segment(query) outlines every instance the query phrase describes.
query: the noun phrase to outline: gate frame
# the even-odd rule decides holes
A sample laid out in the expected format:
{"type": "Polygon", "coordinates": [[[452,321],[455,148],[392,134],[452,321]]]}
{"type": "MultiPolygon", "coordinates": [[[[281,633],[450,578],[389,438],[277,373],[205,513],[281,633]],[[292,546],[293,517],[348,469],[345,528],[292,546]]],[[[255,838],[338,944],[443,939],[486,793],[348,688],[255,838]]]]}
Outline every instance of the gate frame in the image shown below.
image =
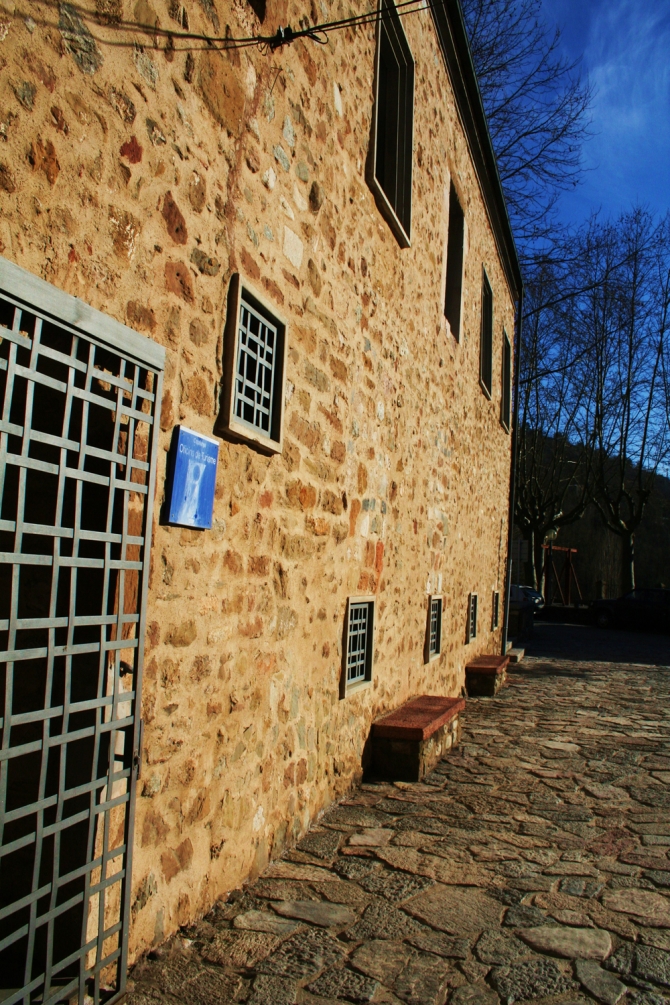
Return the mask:
{"type": "MultiPolygon", "coordinates": [[[[134,841],[134,827],[137,784],[141,766],[143,721],[141,717],[142,684],[154,506],[157,476],[158,442],[160,435],[160,415],[166,351],[163,346],[5,258],[0,255],[0,292],[21,303],[26,311],[46,316],[56,324],[104,348],[109,348],[138,365],[152,369],[156,373],[153,423],[144,524],[143,569],[138,613],[135,702],[132,743],[132,765],[129,777],[129,795],[125,826],[126,860],[125,875],[121,882],[121,912],[120,953],[117,966],[117,990],[105,1000],[105,1005],[113,1005],[126,991],[134,841]]],[[[94,976],[95,985],[94,1002],[101,1002],[99,973],[94,976]]],[[[45,998],[44,1005],[52,1005],[59,999],[58,995],[45,998]]],[[[79,1002],[84,1001],[79,986],[79,1002]]]]}

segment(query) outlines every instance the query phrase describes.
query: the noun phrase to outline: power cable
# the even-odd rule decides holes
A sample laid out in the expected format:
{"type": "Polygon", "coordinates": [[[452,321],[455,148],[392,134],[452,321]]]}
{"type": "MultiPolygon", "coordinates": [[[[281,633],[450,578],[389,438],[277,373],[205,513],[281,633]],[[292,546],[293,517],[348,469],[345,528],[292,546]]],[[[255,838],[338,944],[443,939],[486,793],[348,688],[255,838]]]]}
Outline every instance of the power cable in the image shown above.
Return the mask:
{"type": "MultiPolygon", "coordinates": [[[[320,44],[327,44],[327,35],[333,32],[377,23],[382,20],[392,18],[394,11],[400,18],[444,5],[445,0],[404,0],[392,7],[386,3],[379,9],[361,14],[296,30],[289,26],[279,26],[276,33],[271,36],[256,35],[244,38],[235,38],[228,36],[214,36],[147,25],[126,21],[115,22],[113,28],[143,33],[155,39],[159,37],[172,40],[172,52],[197,51],[211,49],[223,51],[255,47],[266,53],[272,53],[299,39],[307,38],[320,44]],[[204,43],[197,45],[175,47],[174,42],[179,40],[204,43]]],[[[127,47],[137,45],[137,41],[115,41],[96,36],[95,41],[108,47],[127,47]]],[[[82,18],[91,17],[90,12],[74,5],[68,5],[82,18]]]]}

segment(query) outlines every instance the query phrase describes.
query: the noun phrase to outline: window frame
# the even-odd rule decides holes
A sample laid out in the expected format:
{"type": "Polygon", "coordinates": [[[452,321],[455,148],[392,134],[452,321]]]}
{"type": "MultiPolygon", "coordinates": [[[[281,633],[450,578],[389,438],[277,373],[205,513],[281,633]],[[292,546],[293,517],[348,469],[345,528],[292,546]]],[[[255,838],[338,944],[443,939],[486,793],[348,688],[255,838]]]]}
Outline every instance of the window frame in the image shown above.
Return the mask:
{"type": "Polygon", "coordinates": [[[342,673],[340,693],[340,697],[343,698],[372,686],[374,667],[374,655],[376,616],[376,597],[372,595],[350,596],[347,601],[344,623],[342,654],[342,673]],[[365,673],[364,677],[349,681],[348,674],[348,659],[352,608],[363,604],[368,604],[368,624],[366,632],[365,673]]]}
{"type": "Polygon", "coordinates": [[[500,592],[496,590],[493,591],[492,610],[492,630],[498,629],[500,622],[500,592]]]}
{"type": "Polygon", "coordinates": [[[512,384],[512,350],[511,341],[505,329],[503,327],[502,358],[501,399],[501,425],[508,434],[511,428],[512,384]]]}
{"type": "Polygon", "coordinates": [[[493,290],[485,268],[482,267],[481,313],[480,334],[480,357],[479,380],[480,386],[486,397],[490,400],[492,396],[493,374],[494,339],[494,303],[493,290]],[[485,324],[488,320],[488,336],[490,340],[488,359],[485,359],[485,324]],[[490,302],[490,318],[486,318],[485,306],[487,294],[490,302]],[[485,379],[487,375],[484,370],[485,361],[488,365],[488,385],[485,379]]]}
{"type": "Polygon", "coordinates": [[[465,216],[459,195],[452,178],[449,184],[446,254],[445,283],[443,302],[443,313],[449,330],[456,342],[460,342],[462,329],[465,259],[466,225],[465,216]],[[454,285],[454,273],[457,273],[458,289],[458,296],[450,297],[450,285],[454,285]],[[459,235],[455,230],[457,222],[454,216],[455,207],[458,212],[458,222],[460,226],[460,241],[457,240],[459,235]],[[452,324],[452,312],[457,312],[456,325],[452,324]],[[455,255],[460,257],[460,265],[453,260],[455,255]],[[450,306],[450,298],[453,302],[450,306]]]}
{"type": "Polygon", "coordinates": [[[371,155],[369,162],[368,183],[375,196],[381,211],[402,248],[409,248],[411,244],[411,230],[413,181],[414,124],[415,78],[415,61],[393,0],[379,0],[377,9],[379,16],[377,22],[375,62],[374,103],[372,116],[371,155]],[[409,136],[405,141],[404,154],[408,161],[405,167],[409,172],[408,190],[407,195],[409,201],[407,227],[401,220],[395,208],[377,176],[380,99],[382,33],[386,31],[389,24],[394,28],[395,39],[389,38],[392,48],[405,49],[405,66],[411,67],[411,124],[409,130],[409,136]],[[385,7],[389,10],[391,16],[387,19],[381,15],[385,7]]]}
{"type": "Polygon", "coordinates": [[[228,297],[226,322],[224,330],[223,375],[221,389],[221,408],[215,431],[219,434],[226,434],[235,441],[251,444],[267,453],[281,453],[283,449],[284,421],[289,329],[288,320],[239,273],[235,273],[231,278],[228,297]],[[240,311],[245,292],[249,301],[256,301],[248,305],[266,317],[277,329],[277,345],[275,349],[275,364],[282,368],[279,374],[273,369],[273,400],[270,436],[260,429],[238,419],[235,414],[235,388],[240,338],[240,311]]]}
{"type": "Polygon", "coordinates": [[[444,604],[444,599],[442,594],[428,594],[427,615],[427,623],[425,645],[424,662],[429,663],[438,658],[442,653],[442,635],[444,604]],[[437,650],[431,651],[432,623],[432,611],[434,602],[439,604],[439,609],[437,633],[437,650]]]}
{"type": "Polygon", "coordinates": [[[477,638],[478,630],[478,594],[474,593],[470,593],[468,599],[467,628],[467,643],[469,643],[477,638]]]}

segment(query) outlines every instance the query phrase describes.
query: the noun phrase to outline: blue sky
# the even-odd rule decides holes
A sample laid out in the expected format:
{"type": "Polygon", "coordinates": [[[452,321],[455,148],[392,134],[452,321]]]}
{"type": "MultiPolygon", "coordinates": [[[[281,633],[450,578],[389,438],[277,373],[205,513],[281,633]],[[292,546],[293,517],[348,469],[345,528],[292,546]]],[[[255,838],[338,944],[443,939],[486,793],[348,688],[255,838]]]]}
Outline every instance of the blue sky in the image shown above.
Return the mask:
{"type": "Polygon", "coordinates": [[[570,58],[583,57],[582,65],[595,89],[592,116],[593,137],[584,146],[584,164],[588,170],[582,185],[561,198],[561,214],[567,222],[579,223],[593,209],[601,208],[605,213],[613,215],[639,201],[658,214],[670,209],[670,0],[542,0],[548,23],[561,25],[564,50],[570,58]]]}

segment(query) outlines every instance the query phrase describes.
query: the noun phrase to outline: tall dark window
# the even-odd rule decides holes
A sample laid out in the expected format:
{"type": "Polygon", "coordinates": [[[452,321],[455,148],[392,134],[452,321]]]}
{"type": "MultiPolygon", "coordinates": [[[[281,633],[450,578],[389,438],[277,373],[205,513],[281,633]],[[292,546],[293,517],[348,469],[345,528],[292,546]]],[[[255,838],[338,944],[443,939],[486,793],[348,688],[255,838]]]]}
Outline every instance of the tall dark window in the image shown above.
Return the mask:
{"type": "Polygon", "coordinates": [[[501,407],[501,423],[509,433],[511,422],[511,343],[506,333],[504,331],[503,336],[502,382],[501,407]]]}
{"type": "Polygon", "coordinates": [[[411,216],[414,78],[414,61],[395,7],[392,0],[381,0],[377,56],[376,93],[374,116],[374,156],[372,186],[401,245],[407,247],[410,242],[411,216]]]}
{"type": "Polygon", "coordinates": [[[480,360],[480,382],[487,396],[491,397],[492,383],[493,357],[493,293],[487,277],[484,272],[482,288],[481,313],[480,360]]]}
{"type": "Polygon", "coordinates": [[[464,215],[453,183],[450,184],[447,250],[446,283],[444,312],[452,333],[456,340],[460,340],[464,238],[464,215]]]}

